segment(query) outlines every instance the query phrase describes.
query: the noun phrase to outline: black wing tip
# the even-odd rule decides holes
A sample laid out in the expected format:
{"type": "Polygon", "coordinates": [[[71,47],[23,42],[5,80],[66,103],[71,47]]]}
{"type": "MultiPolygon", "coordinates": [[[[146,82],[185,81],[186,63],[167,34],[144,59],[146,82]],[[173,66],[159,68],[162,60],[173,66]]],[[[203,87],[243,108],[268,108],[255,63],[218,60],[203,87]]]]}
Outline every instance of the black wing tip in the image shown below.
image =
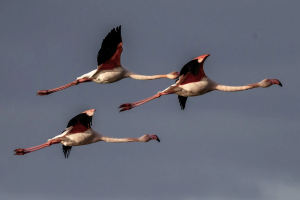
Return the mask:
{"type": "Polygon", "coordinates": [[[178,99],[181,107],[181,110],[184,110],[185,109],[185,105],[188,97],[185,97],[178,95],[178,99]]]}
{"type": "Polygon", "coordinates": [[[85,113],[81,113],[77,115],[70,120],[67,126],[67,128],[71,126],[75,126],[78,123],[82,124],[84,127],[89,128],[92,126],[92,120],[93,116],[90,116],[85,113]]]}
{"type": "Polygon", "coordinates": [[[70,152],[72,148],[72,146],[68,146],[62,145],[62,149],[65,157],[65,159],[69,159],[68,158],[70,154],[70,152]]]}
{"type": "MultiPolygon", "coordinates": [[[[119,41],[117,42],[122,42],[121,33],[121,25],[120,25],[116,27],[111,30],[106,36],[103,41],[104,42],[105,39],[119,41]]],[[[103,45],[103,43],[101,44],[103,45]]]]}
{"type": "Polygon", "coordinates": [[[180,72],[180,75],[184,75],[184,76],[188,74],[190,72],[192,74],[194,75],[192,76],[197,76],[200,66],[200,64],[197,59],[194,59],[190,61],[183,66],[180,72]]]}
{"type": "Polygon", "coordinates": [[[116,33],[121,32],[121,25],[120,25],[116,27],[111,30],[110,33],[115,32],[116,33]]]}
{"type": "Polygon", "coordinates": [[[120,24],[117,28],[116,26],[116,31],[119,32],[120,31],[121,33],[121,26],[120,24]]]}
{"type": "Polygon", "coordinates": [[[103,40],[101,46],[100,50],[98,52],[97,59],[97,63],[98,67],[100,65],[111,58],[115,52],[117,48],[118,44],[122,43],[121,29],[121,25],[118,26],[112,29],[111,30],[106,36],[103,40]]]}

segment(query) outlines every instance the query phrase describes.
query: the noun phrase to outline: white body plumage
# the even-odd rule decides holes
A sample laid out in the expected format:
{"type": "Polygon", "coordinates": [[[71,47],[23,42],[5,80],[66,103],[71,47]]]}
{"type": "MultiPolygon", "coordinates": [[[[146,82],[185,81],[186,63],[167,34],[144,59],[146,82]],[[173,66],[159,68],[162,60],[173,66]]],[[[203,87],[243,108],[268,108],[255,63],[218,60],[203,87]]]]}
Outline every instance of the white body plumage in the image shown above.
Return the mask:
{"type": "Polygon", "coordinates": [[[128,77],[130,73],[130,71],[125,68],[121,66],[120,66],[113,69],[107,70],[98,70],[96,69],[92,71],[77,78],[78,81],[78,79],[87,78],[93,78],[93,80],[91,81],[98,83],[112,83],[128,77]]]}

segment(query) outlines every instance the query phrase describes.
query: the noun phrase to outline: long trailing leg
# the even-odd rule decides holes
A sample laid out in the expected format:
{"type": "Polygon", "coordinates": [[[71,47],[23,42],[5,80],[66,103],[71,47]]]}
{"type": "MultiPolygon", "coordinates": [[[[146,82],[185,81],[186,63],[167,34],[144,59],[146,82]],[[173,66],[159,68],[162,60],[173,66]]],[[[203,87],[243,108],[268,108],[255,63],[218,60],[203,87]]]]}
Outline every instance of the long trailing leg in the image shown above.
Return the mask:
{"type": "Polygon", "coordinates": [[[13,155],[23,155],[31,152],[36,151],[43,148],[50,146],[50,145],[60,143],[60,140],[52,140],[50,141],[49,141],[43,144],[36,146],[24,149],[18,148],[20,149],[16,149],[14,150],[15,154],[13,155]]]}
{"type": "Polygon", "coordinates": [[[68,84],[52,89],[48,90],[41,90],[37,92],[37,95],[43,96],[46,95],[62,90],[70,87],[76,85],[81,84],[79,83],[89,82],[93,80],[93,78],[80,78],[82,79],[78,79],[68,84]]]}
{"type": "Polygon", "coordinates": [[[176,88],[175,86],[171,86],[165,90],[161,92],[159,92],[155,95],[140,101],[132,103],[128,103],[122,104],[122,105],[118,107],[122,109],[118,112],[121,112],[132,109],[133,108],[143,104],[157,98],[162,97],[160,96],[171,94],[175,92],[175,88],[176,88]]]}

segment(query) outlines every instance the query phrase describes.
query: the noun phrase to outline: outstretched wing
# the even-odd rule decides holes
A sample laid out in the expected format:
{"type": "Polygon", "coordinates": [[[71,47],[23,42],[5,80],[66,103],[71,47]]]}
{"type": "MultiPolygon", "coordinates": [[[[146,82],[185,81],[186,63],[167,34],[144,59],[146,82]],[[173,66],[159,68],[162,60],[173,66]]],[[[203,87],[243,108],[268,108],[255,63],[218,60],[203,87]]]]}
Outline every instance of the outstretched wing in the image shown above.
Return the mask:
{"type": "Polygon", "coordinates": [[[67,127],[73,126],[72,131],[71,129],[70,134],[72,133],[76,133],[83,132],[91,128],[92,124],[92,116],[90,116],[85,113],[81,113],[71,119],[68,124],[67,127]]]}
{"type": "Polygon", "coordinates": [[[185,109],[185,105],[188,97],[179,96],[178,94],[178,98],[181,108],[181,110],[184,110],[185,109]]]}
{"type": "Polygon", "coordinates": [[[97,57],[98,69],[112,69],[120,65],[120,57],[123,49],[122,46],[121,27],[122,26],[120,26],[111,30],[108,34],[104,39],[103,41],[97,57]]]}
{"type": "Polygon", "coordinates": [[[72,149],[72,146],[68,146],[62,145],[62,149],[65,157],[67,159],[69,157],[71,149],[72,149]]]}
{"type": "Polygon", "coordinates": [[[185,76],[184,80],[179,84],[182,85],[193,82],[197,82],[201,80],[202,78],[206,76],[204,72],[203,67],[204,62],[209,55],[210,54],[207,54],[200,56],[190,61],[185,65],[183,67],[180,72],[180,76],[185,76]]]}
{"type": "MultiPolygon", "coordinates": [[[[85,131],[91,128],[92,124],[92,116],[90,116],[85,113],[81,113],[77,115],[70,120],[65,131],[63,131],[63,133],[65,132],[65,134],[58,136],[64,136],[68,134],[80,133],[85,131]],[[66,132],[67,131],[69,132],[66,132]]],[[[62,145],[62,148],[65,158],[67,158],[69,157],[72,146],[68,146],[62,145]]]]}

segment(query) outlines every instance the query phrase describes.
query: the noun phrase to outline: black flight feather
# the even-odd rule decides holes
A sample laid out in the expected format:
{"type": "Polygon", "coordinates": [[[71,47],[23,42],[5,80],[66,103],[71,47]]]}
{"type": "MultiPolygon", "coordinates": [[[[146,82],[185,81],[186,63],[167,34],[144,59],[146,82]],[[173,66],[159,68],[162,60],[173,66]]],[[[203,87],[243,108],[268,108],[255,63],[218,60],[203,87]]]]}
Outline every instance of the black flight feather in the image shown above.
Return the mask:
{"type": "Polygon", "coordinates": [[[67,159],[69,157],[71,149],[72,149],[72,146],[66,146],[62,145],[62,149],[65,157],[67,159]]]}
{"type": "Polygon", "coordinates": [[[67,128],[71,126],[75,126],[78,123],[82,124],[84,127],[89,128],[92,126],[92,116],[90,116],[85,113],[81,113],[74,117],[70,120],[67,126],[67,128]]]}
{"type": "Polygon", "coordinates": [[[181,108],[181,110],[184,110],[185,109],[185,105],[188,97],[179,96],[178,94],[178,98],[181,108]]]}
{"type": "Polygon", "coordinates": [[[118,44],[122,42],[121,31],[121,24],[120,26],[113,29],[109,32],[107,36],[103,39],[101,47],[98,53],[97,60],[98,66],[100,65],[111,58],[113,56],[117,49],[118,44]]]}
{"type": "Polygon", "coordinates": [[[197,59],[196,60],[192,60],[188,62],[188,63],[184,65],[180,72],[180,75],[184,75],[184,76],[188,74],[189,71],[190,73],[194,75],[192,76],[197,76],[198,73],[201,66],[201,62],[200,64],[197,59]]]}

